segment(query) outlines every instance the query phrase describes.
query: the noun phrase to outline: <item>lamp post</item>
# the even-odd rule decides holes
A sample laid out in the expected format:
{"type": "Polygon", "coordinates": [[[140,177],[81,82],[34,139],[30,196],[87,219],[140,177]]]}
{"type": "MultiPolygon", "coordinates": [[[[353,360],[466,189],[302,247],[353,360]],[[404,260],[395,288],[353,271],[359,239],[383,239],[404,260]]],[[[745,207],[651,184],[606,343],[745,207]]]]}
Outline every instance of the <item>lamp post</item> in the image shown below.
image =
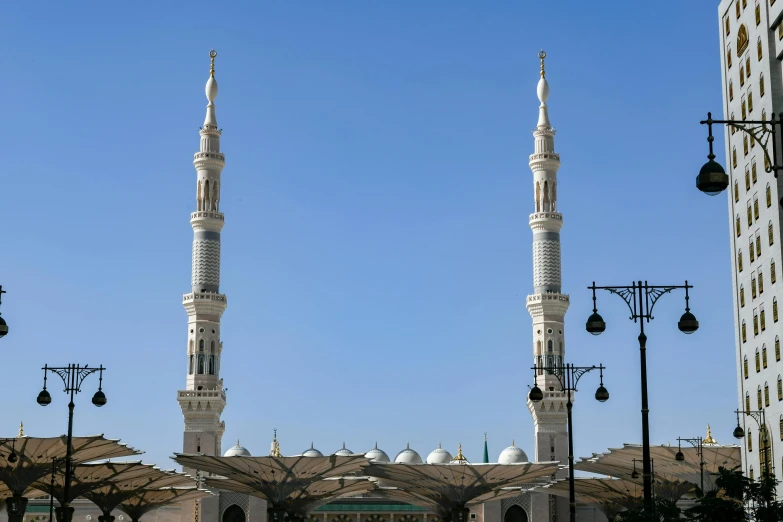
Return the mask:
{"type": "Polygon", "coordinates": [[[544,399],[543,391],[537,385],[537,375],[545,371],[555,376],[561,386],[561,392],[567,393],[567,424],[569,453],[568,457],[569,465],[569,512],[570,522],[575,522],[576,510],[574,471],[573,433],[572,428],[572,393],[577,391],[577,384],[581,377],[592,370],[599,369],[600,375],[600,384],[595,393],[595,398],[600,402],[604,402],[609,399],[609,394],[603,383],[603,365],[586,367],[578,367],[570,364],[558,367],[533,365],[534,377],[534,386],[529,393],[529,398],[534,404],[544,399]]]}
{"type": "Polygon", "coordinates": [[[712,125],[716,124],[727,125],[732,128],[744,133],[760,143],[764,154],[766,172],[773,173],[776,179],[778,175],[778,171],[783,170],[783,165],[777,163],[778,154],[777,131],[779,126],[783,129],[783,119],[776,119],[774,112],[769,120],[713,120],[710,112],[708,118],[699,122],[708,126],[708,139],[709,147],[708,162],[701,168],[696,180],[696,185],[699,190],[708,195],[717,195],[727,188],[729,182],[729,178],[724,169],[719,163],[714,161],[712,125]],[[769,141],[772,141],[772,155],[770,156],[768,148],[769,141]]]}
{"type": "MultiPolygon", "coordinates": [[[[0,338],[4,337],[8,332],[8,327],[6,322],[0,315],[0,338]]],[[[0,285],[0,303],[1,305],[2,294],[7,293],[6,291],[2,290],[2,285],[0,285]]]]}
{"type": "Polygon", "coordinates": [[[737,426],[733,432],[733,436],[737,439],[742,439],[745,435],[745,431],[741,426],[739,420],[739,415],[743,414],[752,418],[756,421],[762,436],[762,446],[761,451],[763,451],[764,457],[764,465],[761,470],[762,475],[767,475],[771,465],[768,454],[771,444],[770,440],[768,436],[768,431],[766,423],[765,411],[763,409],[759,410],[752,410],[748,411],[744,410],[735,410],[737,417],[737,426]]]}
{"type": "Polygon", "coordinates": [[[690,311],[688,290],[694,287],[685,280],[685,285],[650,285],[646,282],[638,281],[629,286],[596,286],[594,282],[588,289],[592,289],[593,307],[593,314],[587,319],[586,330],[593,335],[599,335],[607,328],[603,318],[597,313],[596,298],[596,290],[604,290],[621,297],[628,307],[631,313],[630,319],[640,324],[639,342],[641,367],[641,401],[643,448],[643,481],[644,507],[647,517],[651,517],[653,512],[651,462],[649,432],[649,412],[647,386],[646,345],[647,336],[644,331],[644,321],[650,322],[654,318],[652,312],[655,304],[660,297],[677,289],[685,289],[685,310],[678,323],[678,327],[683,333],[690,334],[698,330],[698,322],[695,317],[690,311]]]}
{"type": "Polygon", "coordinates": [[[700,480],[701,496],[704,497],[704,470],[703,441],[703,437],[685,438],[678,437],[678,451],[675,455],[675,460],[681,462],[685,460],[684,454],[681,450],[681,442],[687,442],[697,448],[697,455],[701,461],[699,462],[700,468],[700,480]]]}
{"type": "MultiPolygon", "coordinates": [[[[641,462],[643,459],[636,459],[632,459],[633,465],[633,470],[631,474],[631,479],[638,479],[640,475],[636,469],[636,462],[641,462]]],[[[650,460],[651,468],[651,472],[654,477],[654,460],[652,457],[650,460]]],[[[654,499],[655,497],[654,490],[654,486],[655,482],[653,480],[653,486],[652,493],[654,499]]]]}
{"type": "Polygon", "coordinates": [[[103,407],[107,402],[106,397],[102,389],[102,374],[105,369],[102,365],[98,368],[90,368],[86,365],[70,364],[66,367],[52,367],[44,366],[44,386],[37,398],[38,405],[47,406],[52,402],[50,393],[46,390],[48,373],[54,373],[61,377],[65,387],[64,392],[70,395],[68,425],[65,462],[63,496],[64,502],[58,509],[62,511],[62,517],[61,522],[71,522],[72,510],[69,499],[72,469],[72,437],[73,425],[74,397],[80,392],[83,381],[90,375],[99,372],[99,387],[97,392],[93,395],[92,402],[96,407],[103,407]]]}
{"type": "Polygon", "coordinates": [[[50,485],[50,495],[49,518],[49,522],[53,522],[54,500],[54,488],[55,484],[56,468],[57,459],[55,456],[52,460],[51,482],[50,485]]]}

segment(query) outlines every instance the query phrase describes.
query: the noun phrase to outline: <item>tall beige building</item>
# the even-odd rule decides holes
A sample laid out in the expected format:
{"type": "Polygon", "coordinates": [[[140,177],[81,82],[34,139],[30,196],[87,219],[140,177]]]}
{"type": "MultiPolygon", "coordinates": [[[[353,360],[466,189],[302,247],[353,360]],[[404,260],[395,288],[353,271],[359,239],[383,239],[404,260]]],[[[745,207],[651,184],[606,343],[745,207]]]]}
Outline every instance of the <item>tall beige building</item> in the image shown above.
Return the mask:
{"type": "MultiPolygon", "coordinates": [[[[747,415],[741,415],[739,420],[746,433],[743,443],[743,468],[749,476],[758,477],[766,465],[779,476],[783,471],[783,366],[780,347],[781,329],[777,298],[783,298],[783,281],[780,274],[783,252],[781,248],[780,181],[767,171],[763,143],[742,131],[727,127],[725,133],[727,156],[727,171],[730,177],[729,203],[731,233],[739,410],[765,411],[768,440],[767,452],[759,424],[747,415]]],[[[719,6],[724,112],[725,119],[742,120],[767,120],[783,111],[783,85],[781,81],[781,60],[783,56],[783,0],[722,0],[719,6]]],[[[767,149],[772,153],[771,141],[767,149]]]]}

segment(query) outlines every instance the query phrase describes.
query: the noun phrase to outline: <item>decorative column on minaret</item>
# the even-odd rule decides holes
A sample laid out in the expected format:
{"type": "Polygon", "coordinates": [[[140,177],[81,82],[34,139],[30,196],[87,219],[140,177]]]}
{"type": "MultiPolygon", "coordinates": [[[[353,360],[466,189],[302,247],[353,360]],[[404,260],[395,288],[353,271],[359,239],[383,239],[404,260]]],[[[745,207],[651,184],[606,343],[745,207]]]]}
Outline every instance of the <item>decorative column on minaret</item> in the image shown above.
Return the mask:
{"type": "Polygon", "coordinates": [[[187,370],[186,389],[178,391],[178,399],[184,418],[183,453],[221,455],[221,440],[225,427],[220,417],[227,402],[219,374],[222,345],[220,338],[220,321],[227,304],[226,297],[219,292],[220,272],[220,234],[224,224],[224,216],[219,210],[221,175],[225,162],[224,156],[220,151],[220,131],[217,126],[214,101],[218,93],[218,86],[214,76],[214,61],[217,53],[212,49],[210,75],[206,85],[207,108],[205,122],[200,131],[200,151],[195,153],[193,162],[197,173],[196,196],[196,211],[191,214],[190,221],[193,231],[191,292],[183,296],[183,304],[188,314],[187,359],[186,364],[187,370]]]}
{"type": "MultiPolygon", "coordinates": [[[[550,368],[562,366],[565,354],[564,335],[564,317],[569,305],[569,296],[561,293],[561,264],[560,231],[563,223],[562,216],[557,210],[557,173],[560,166],[560,157],[554,150],[555,129],[551,126],[546,103],[549,93],[544,67],[545,51],[540,51],[541,68],[537,91],[540,102],[537,128],[533,133],[535,140],[535,153],[530,155],[529,165],[533,173],[534,213],[530,215],[529,224],[533,232],[533,265],[534,293],[528,296],[526,305],[533,322],[533,363],[539,367],[550,368]]],[[[557,379],[550,370],[542,370],[536,377],[537,385],[544,391],[544,399],[536,404],[527,399],[527,405],[533,418],[535,429],[535,460],[539,462],[548,461],[566,462],[568,453],[566,397],[557,379]]],[[[539,494],[532,497],[532,520],[562,520],[568,513],[567,499],[539,494]]],[[[557,475],[565,477],[565,473],[561,471],[557,475]]]]}

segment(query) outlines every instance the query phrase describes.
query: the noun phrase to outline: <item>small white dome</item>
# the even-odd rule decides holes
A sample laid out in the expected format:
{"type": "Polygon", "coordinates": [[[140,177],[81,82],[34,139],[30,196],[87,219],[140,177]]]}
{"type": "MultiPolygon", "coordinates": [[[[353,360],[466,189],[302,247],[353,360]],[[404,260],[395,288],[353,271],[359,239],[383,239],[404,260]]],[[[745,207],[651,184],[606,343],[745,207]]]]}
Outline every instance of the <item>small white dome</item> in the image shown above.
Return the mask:
{"type": "Polygon", "coordinates": [[[341,449],[337,450],[334,454],[334,455],[341,456],[346,456],[353,455],[352,451],[346,448],[344,441],[341,449]]]}
{"type": "Polygon", "coordinates": [[[498,464],[512,464],[517,463],[528,462],[528,458],[524,451],[520,448],[515,446],[515,444],[512,440],[512,445],[501,452],[498,458],[498,464]]]}
{"type": "Polygon", "coordinates": [[[315,449],[313,443],[311,443],[311,447],[304,452],[303,451],[302,456],[307,457],[323,457],[323,455],[319,450],[315,449]]]}
{"type": "Polygon", "coordinates": [[[454,458],[447,450],[443,449],[439,443],[438,447],[430,453],[427,457],[426,462],[429,464],[447,464],[454,458]]]}
{"type": "Polygon", "coordinates": [[[365,457],[368,458],[372,462],[381,462],[386,463],[390,462],[390,458],[383,450],[379,449],[376,443],[374,448],[365,453],[365,457]]]}
{"type": "Polygon", "coordinates": [[[415,450],[411,449],[408,443],[405,449],[404,449],[398,453],[394,460],[395,463],[399,463],[418,464],[422,463],[422,458],[415,450]]]}
{"type": "Polygon", "coordinates": [[[239,456],[251,456],[251,453],[245,447],[241,446],[238,439],[236,446],[232,447],[225,452],[224,457],[239,456]]]}

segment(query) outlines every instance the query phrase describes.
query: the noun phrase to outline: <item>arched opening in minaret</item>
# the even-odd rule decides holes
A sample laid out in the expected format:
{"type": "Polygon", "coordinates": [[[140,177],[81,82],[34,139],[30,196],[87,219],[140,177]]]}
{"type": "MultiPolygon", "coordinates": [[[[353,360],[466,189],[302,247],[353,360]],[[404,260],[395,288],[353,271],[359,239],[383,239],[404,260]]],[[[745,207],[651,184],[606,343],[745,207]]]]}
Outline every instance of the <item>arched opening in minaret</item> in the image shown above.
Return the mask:
{"type": "Polygon", "coordinates": [[[550,211],[550,201],[549,188],[548,181],[544,181],[543,190],[543,211],[545,212],[550,211]]]}
{"type": "Polygon", "coordinates": [[[503,520],[503,522],[527,522],[528,518],[526,512],[519,505],[514,505],[507,510],[503,520]]]}
{"type": "Polygon", "coordinates": [[[225,510],[222,517],[222,522],[246,522],[246,516],[244,510],[238,506],[234,504],[225,510]]]}
{"type": "Polygon", "coordinates": [[[204,191],[204,210],[208,211],[211,210],[210,205],[210,191],[209,180],[205,180],[204,191]]]}

